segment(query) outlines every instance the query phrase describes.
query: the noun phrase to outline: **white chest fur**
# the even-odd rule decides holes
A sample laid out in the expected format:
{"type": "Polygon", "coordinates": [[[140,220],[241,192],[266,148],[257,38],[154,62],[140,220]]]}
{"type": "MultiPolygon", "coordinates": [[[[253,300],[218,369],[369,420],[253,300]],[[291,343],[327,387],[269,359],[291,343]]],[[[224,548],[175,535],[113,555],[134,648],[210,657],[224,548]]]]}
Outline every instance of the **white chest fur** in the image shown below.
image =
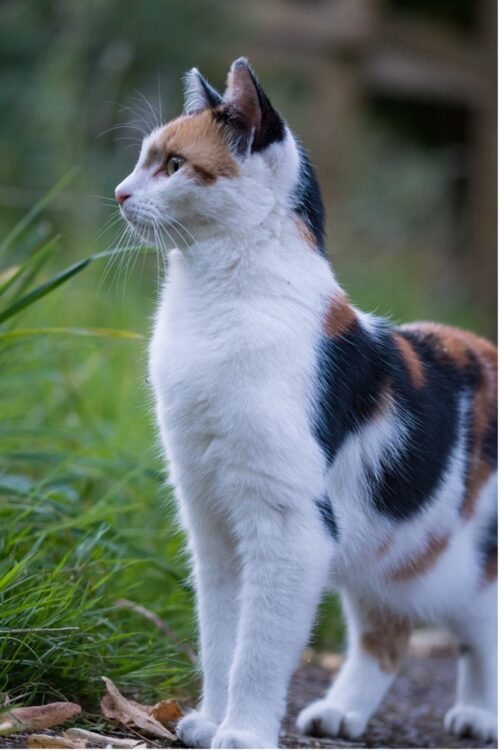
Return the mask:
{"type": "MultiPolygon", "coordinates": [[[[157,315],[150,353],[150,367],[162,437],[171,463],[170,474],[176,485],[192,484],[192,476],[203,478],[205,497],[217,495],[217,503],[236,503],[235,495],[249,492],[264,493],[268,502],[280,505],[296,504],[304,493],[310,498],[311,490],[321,485],[323,458],[310,433],[309,407],[315,362],[315,348],[325,302],[335,289],[335,283],[326,263],[318,258],[311,259],[312,274],[304,280],[303,258],[294,259],[294,248],[274,261],[275,254],[256,248],[254,257],[237,259],[225,272],[214,259],[214,267],[204,274],[196,264],[175,251],[170,255],[169,274],[157,315]]],[[[308,249],[299,248],[296,253],[313,253],[308,249]]],[[[205,248],[206,253],[216,253],[218,248],[205,248]]]]}

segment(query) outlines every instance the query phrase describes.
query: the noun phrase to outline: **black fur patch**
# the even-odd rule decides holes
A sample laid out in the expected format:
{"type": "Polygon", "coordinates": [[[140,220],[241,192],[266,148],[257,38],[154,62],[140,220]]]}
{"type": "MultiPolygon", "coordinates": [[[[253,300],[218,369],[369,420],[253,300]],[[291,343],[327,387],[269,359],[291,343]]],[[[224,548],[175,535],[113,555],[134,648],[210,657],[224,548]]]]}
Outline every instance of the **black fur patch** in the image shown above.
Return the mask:
{"type": "Polygon", "coordinates": [[[481,558],[481,568],[487,568],[493,563],[494,565],[498,552],[498,513],[496,508],[486,528],[483,532],[482,538],[480,542],[479,551],[481,558]]]}
{"type": "MultiPolygon", "coordinates": [[[[245,65],[250,75],[257,94],[261,113],[261,123],[259,128],[253,132],[251,147],[251,153],[260,152],[275,142],[283,141],[286,133],[285,124],[282,117],[273,106],[261,86],[256,75],[246,60],[245,65]]],[[[213,110],[213,115],[217,121],[225,124],[231,130],[231,137],[237,153],[243,156],[248,152],[249,140],[252,136],[252,128],[248,121],[237,108],[230,104],[223,102],[220,106],[216,106],[213,110]]]]}
{"type": "Polygon", "coordinates": [[[303,149],[299,147],[300,159],[300,169],[298,181],[293,197],[293,209],[306,224],[312,233],[316,241],[318,249],[323,255],[326,255],[325,244],[325,213],[319,184],[315,173],[311,163],[307,155],[303,149]]]}
{"type": "Polygon", "coordinates": [[[339,536],[337,524],[331,501],[325,494],[324,496],[319,499],[315,499],[315,503],[320,513],[321,518],[327,529],[334,539],[337,540],[339,536]]]}
{"type": "Polygon", "coordinates": [[[251,133],[251,129],[248,123],[235,108],[224,104],[212,110],[212,114],[216,122],[224,125],[229,135],[234,151],[241,156],[245,156],[248,150],[248,143],[251,133]]]}
{"type": "Polygon", "coordinates": [[[215,88],[211,86],[205,78],[198,72],[196,75],[201,86],[202,87],[207,107],[214,108],[222,104],[223,100],[222,96],[215,88]]]}
{"type": "Polygon", "coordinates": [[[430,501],[442,478],[457,440],[459,427],[458,396],[465,385],[462,373],[456,369],[451,361],[443,359],[431,341],[401,330],[399,334],[408,339],[422,360],[425,373],[425,384],[416,390],[412,385],[398,351],[394,350],[391,372],[391,385],[398,413],[402,417],[407,429],[407,437],[403,449],[396,459],[382,463],[382,471],[376,479],[372,478],[372,500],[376,508],[383,513],[399,520],[408,519],[430,501]]]}
{"type": "Polygon", "coordinates": [[[252,152],[258,152],[270,146],[272,143],[284,140],[285,136],[285,128],[283,120],[279,113],[275,110],[260,84],[252,68],[248,66],[249,71],[258,96],[261,113],[261,127],[255,132],[252,144],[252,152]]]}
{"type": "Polygon", "coordinates": [[[491,416],[483,441],[482,450],[483,455],[493,469],[496,467],[498,462],[498,440],[497,436],[498,418],[496,413],[491,416]]]}
{"type": "Polygon", "coordinates": [[[315,426],[315,434],[329,463],[333,462],[342,442],[374,416],[385,393],[389,388],[397,412],[406,426],[406,440],[396,458],[387,459],[376,476],[366,467],[366,479],[370,486],[372,503],[379,512],[396,520],[409,519],[430,501],[443,476],[458,437],[459,393],[470,392],[476,374],[458,370],[451,360],[443,358],[440,350],[430,338],[402,330],[397,332],[409,340],[423,362],[425,383],[417,389],[413,386],[399,350],[391,335],[391,328],[381,321],[375,336],[358,322],[338,338],[322,338],[318,355],[318,371],[319,388],[315,426]]]}
{"type": "Polygon", "coordinates": [[[315,435],[328,462],[332,462],[345,438],[371,418],[379,406],[382,393],[388,382],[390,371],[387,348],[391,343],[385,335],[381,340],[373,338],[357,320],[347,332],[335,339],[324,336],[319,345],[317,368],[318,387],[317,408],[314,425],[315,435]]]}

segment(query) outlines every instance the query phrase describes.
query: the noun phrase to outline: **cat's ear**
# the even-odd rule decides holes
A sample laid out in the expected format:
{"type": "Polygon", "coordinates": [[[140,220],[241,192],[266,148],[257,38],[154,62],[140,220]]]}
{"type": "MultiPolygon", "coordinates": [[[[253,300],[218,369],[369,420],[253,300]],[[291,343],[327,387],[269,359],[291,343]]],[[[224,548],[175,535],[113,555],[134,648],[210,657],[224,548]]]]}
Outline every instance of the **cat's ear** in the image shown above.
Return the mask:
{"type": "Polygon", "coordinates": [[[194,114],[202,111],[208,108],[213,108],[222,104],[223,100],[222,96],[209,84],[196,68],[193,68],[185,74],[184,81],[184,114],[194,114]]]}
{"type": "Polygon", "coordinates": [[[232,119],[233,125],[241,130],[240,137],[246,140],[252,151],[261,151],[274,142],[283,140],[285,136],[285,126],[282,118],[269,101],[247,59],[240,58],[233,62],[229,72],[227,86],[224,96],[224,104],[236,114],[232,119]]]}

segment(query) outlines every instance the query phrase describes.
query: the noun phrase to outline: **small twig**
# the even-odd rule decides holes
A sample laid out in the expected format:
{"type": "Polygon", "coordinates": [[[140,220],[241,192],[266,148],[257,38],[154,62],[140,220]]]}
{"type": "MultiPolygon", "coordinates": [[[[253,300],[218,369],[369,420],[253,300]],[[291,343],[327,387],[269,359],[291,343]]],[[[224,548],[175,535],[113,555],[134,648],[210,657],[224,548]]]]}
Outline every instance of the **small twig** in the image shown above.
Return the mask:
{"type": "Polygon", "coordinates": [[[150,737],[146,737],[139,732],[137,728],[129,727],[128,729],[132,735],[136,735],[140,739],[148,744],[146,745],[152,746],[156,748],[163,748],[156,740],[154,740],[150,737]]]}
{"type": "Polygon", "coordinates": [[[71,728],[64,731],[64,736],[68,738],[72,741],[88,741],[91,747],[95,746],[100,747],[135,748],[144,741],[147,743],[148,739],[143,739],[139,740],[126,737],[112,736],[108,736],[97,733],[81,728],[71,728]]]}
{"type": "Polygon", "coordinates": [[[190,660],[193,664],[197,664],[197,658],[190,646],[181,641],[175,633],[165,621],[156,614],[140,604],[135,603],[127,599],[120,599],[115,602],[116,607],[128,608],[136,613],[141,615],[150,621],[160,630],[173,642],[177,645],[178,649],[184,653],[190,660]]]}

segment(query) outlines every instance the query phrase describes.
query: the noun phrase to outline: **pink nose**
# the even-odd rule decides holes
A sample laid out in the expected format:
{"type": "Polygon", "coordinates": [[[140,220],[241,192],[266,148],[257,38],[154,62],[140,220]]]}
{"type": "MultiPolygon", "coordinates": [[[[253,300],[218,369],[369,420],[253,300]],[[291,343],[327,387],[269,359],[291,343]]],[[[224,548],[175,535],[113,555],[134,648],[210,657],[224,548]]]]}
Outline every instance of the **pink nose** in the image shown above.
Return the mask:
{"type": "Polygon", "coordinates": [[[117,202],[121,205],[129,198],[131,194],[122,191],[116,190],[115,195],[117,202]]]}

